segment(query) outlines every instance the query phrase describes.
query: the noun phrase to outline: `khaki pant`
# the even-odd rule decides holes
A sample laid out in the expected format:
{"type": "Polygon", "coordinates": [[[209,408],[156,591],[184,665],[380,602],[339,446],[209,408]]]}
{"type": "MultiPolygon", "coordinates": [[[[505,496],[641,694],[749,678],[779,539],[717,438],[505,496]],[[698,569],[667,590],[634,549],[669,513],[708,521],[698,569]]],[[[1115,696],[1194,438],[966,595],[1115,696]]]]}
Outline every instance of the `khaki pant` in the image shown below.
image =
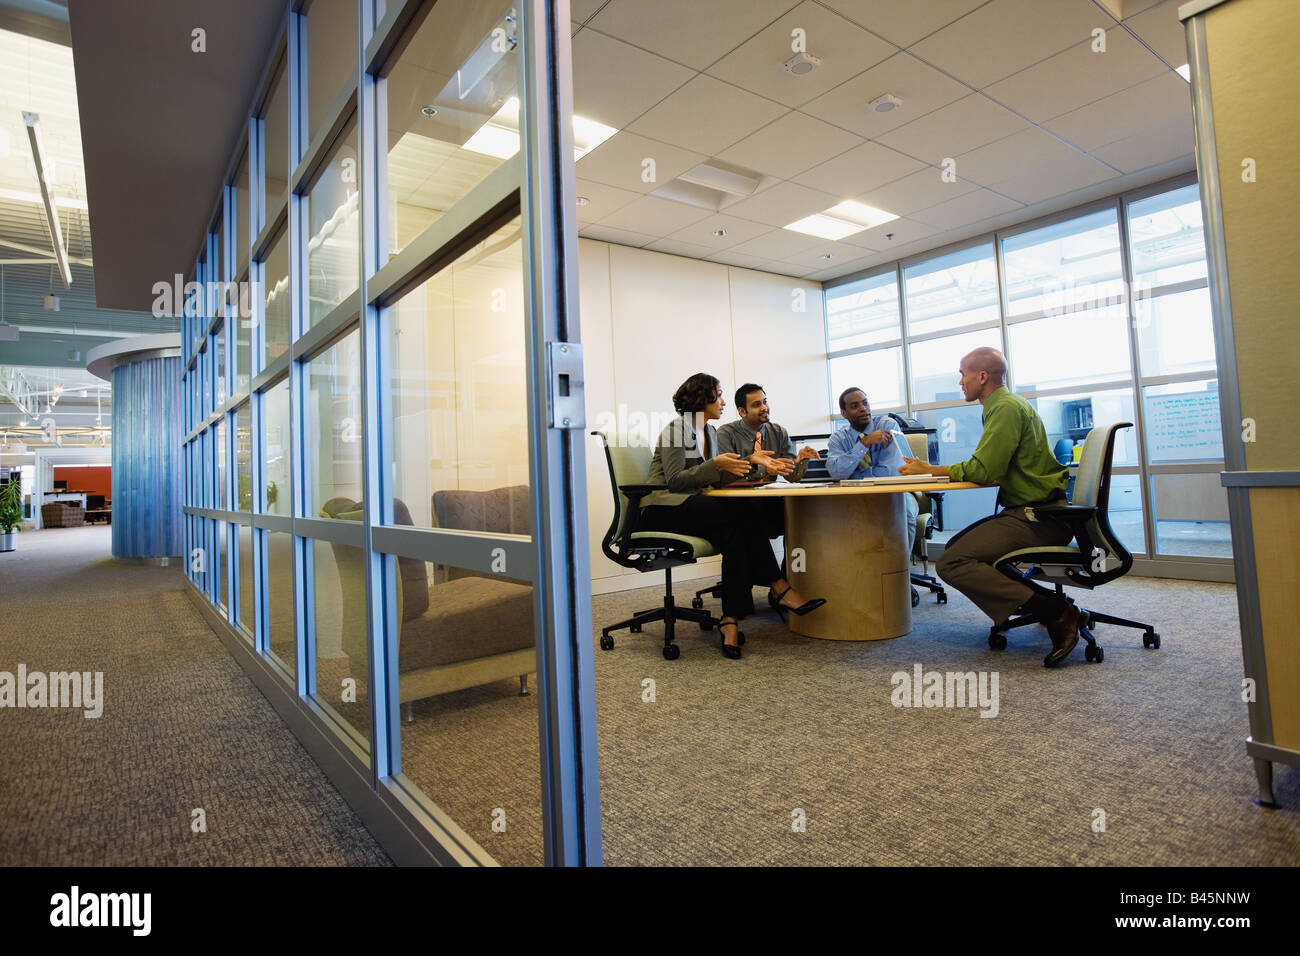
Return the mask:
{"type": "Polygon", "coordinates": [[[1073,538],[1072,531],[1057,522],[1028,520],[1025,506],[1006,509],[994,516],[971,525],[951,540],[936,564],[937,573],[945,582],[965,595],[997,624],[1011,617],[1033,594],[1031,589],[995,569],[992,564],[1010,551],[1038,546],[1056,546],[1068,544],[1073,538]]]}

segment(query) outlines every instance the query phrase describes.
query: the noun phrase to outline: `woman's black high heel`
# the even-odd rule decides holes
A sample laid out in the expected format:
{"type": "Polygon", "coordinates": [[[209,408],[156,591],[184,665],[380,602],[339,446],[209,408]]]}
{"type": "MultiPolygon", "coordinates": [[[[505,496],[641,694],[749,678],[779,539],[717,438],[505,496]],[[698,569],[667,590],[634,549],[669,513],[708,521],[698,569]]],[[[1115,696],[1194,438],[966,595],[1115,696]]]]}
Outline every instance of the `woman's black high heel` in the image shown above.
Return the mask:
{"type": "Polygon", "coordinates": [[[780,600],[793,588],[789,586],[780,594],[775,594],[774,588],[769,591],[769,603],[779,611],[788,611],[800,616],[805,615],[825,605],[827,600],[823,598],[810,599],[798,607],[790,608],[780,604],[780,600]]]}
{"type": "Polygon", "coordinates": [[[721,640],[721,647],[723,655],[730,659],[740,659],[742,655],[741,649],[739,645],[743,645],[745,641],[744,633],[739,630],[738,622],[732,621],[727,622],[720,622],[717,627],[721,640]],[[721,629],[724,624],[737,626],[738,645],[733,645],[727,644],[721,629]]]}

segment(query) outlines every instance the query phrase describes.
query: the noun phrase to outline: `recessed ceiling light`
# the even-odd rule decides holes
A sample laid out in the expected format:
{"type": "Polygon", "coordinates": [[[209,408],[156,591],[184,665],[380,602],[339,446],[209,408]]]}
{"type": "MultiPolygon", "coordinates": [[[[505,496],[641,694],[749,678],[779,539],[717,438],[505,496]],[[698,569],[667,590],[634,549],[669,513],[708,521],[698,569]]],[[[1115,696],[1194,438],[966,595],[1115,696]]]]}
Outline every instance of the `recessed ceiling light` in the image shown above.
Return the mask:
{"type": "Polygon", "coordinates": [[[588,205],[590,201],[588,197],[582,196],[578,196],[576,199],[576,205],[580,206],[584,206],[588,205]]]}
{"type": "Polygon", "coordinates": [[[1175,69],[1175,72],[1179,75],[1186,81],[1190,83],[1190,63],[1186,63],[1175,69]]]}
{"type": "Polygon", "coordinates": [[[798,52],[783,64],[785,70],[797,76],[802,76],[811,73],[822,64],[822,60],[817,56],[804,52],[798,52]]]}
{"type": "Polygon", "coordinates": [[[420,110],[425,117],[434,117],[438,112],[438,108],[433,105],[427,105],[420,110]]]}
{"type": "Polygon", "coordinates": [[[897,215],[858,202],[844,201],[831,208],[787,225],[783,228],[827,239],[836,240],[896,219],[897,215]]]}
{"type": "Polygon", "coordinates": [[[868,104],[876,113],[887,113],[902,107],[903,101],[898,97],[888,92],[873,100],[868,104]]]}
{"type": "Polygon", "coordinates": [[[834,257],[832,253],[821,254],[820,258],[824,260],[828,260],[834,257]]]}
{"type": "Polygon", "coordinates": [[[719,238],[726,237],[728,232],[724,229],[719,229],[713,231],[712,235],[719,238]]]}

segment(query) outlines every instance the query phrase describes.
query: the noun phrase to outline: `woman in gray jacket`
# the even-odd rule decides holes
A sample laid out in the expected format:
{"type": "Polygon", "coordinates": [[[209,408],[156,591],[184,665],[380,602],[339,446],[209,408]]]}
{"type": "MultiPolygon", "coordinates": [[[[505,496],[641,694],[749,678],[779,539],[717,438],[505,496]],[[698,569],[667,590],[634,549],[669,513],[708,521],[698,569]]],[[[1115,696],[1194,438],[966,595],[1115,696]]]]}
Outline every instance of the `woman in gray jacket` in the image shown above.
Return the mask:
{"type": "Polygon", "coordinates": [[[718,453],[716,429],[708,422],[720,419],[725,402],[718,378],[698,372],[681,385],[672,398],[679,416],[661,431],[646,483],[665,485],[667,490],[653,492],[643,500],[640,525],[646,531],[663,531],[705,538],[722,554],[722,618],[719,624],[723,655],[738,660],[744,637],[737,620],[752,610],[752,586],[759,585],[773,589],[781,605],[796,614],[805,614],[825,604],[825,599],[807,600],[784,579],[766,535],[743,500],[702,496],[699,492],[719,482],[724,473],[740,476],[750,471],[751,462],[733,453],[718,453]]]}

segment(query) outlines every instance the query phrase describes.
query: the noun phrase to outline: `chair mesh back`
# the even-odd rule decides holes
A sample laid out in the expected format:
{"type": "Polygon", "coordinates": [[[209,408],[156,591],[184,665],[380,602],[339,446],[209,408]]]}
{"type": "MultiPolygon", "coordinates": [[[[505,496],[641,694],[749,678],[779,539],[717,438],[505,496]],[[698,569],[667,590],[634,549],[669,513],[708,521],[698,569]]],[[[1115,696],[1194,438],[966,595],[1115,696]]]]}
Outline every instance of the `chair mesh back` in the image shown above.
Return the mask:
{"type": "MultiPolygon", "coordinates": [[[[605,445],[613,471],[616,486],[636,484],[645,484],[653,453],[652,449],[644,445],[630,445],[629,441],[636,440],[635,436],[614,435],[604,432],[605,445]]],[[[627,498],[619,492],[618,497],[618,524],[614,537],[621,537],[628,510],[627,498]]]]}
{"type": "Polygon", "coordinates": [[[1095,427],[1088,434],[1076,476],[1072,504],[1090,507],[1095,507],[1105,464],[1105,454],[1109,429],[1102,427],[1095,427]]]}

